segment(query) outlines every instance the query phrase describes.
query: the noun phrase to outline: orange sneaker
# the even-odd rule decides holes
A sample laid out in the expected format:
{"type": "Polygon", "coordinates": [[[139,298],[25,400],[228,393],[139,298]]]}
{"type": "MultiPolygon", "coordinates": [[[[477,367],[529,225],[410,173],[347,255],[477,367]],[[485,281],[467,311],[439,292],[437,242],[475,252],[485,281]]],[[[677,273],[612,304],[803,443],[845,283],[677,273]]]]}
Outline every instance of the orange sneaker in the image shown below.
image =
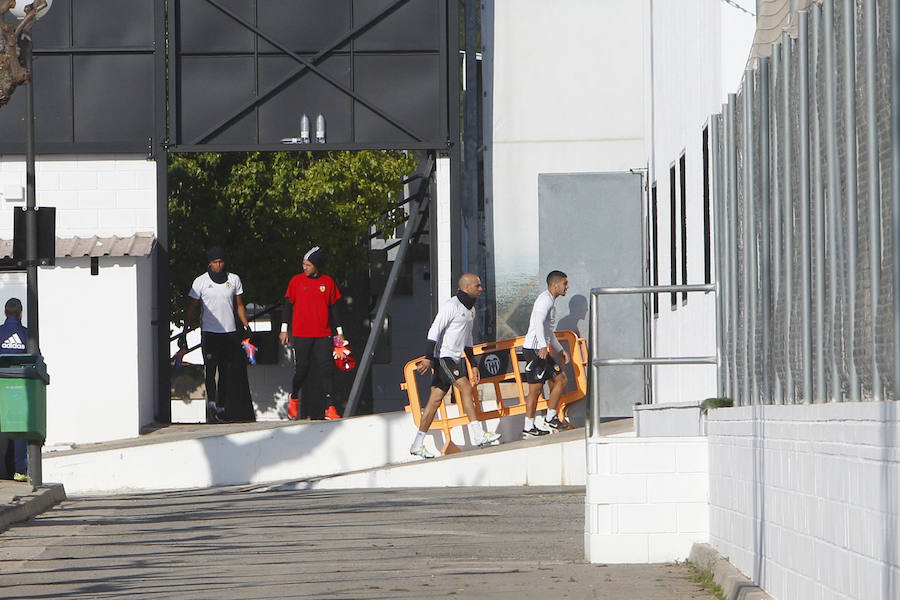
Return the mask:
{"type": "Polygon", "coordinates": [[[289,400],[287,409],[287,413],[290,420],[297,420],[299,417],[299,398],[292,396],[289,400]]]}
{"type": "Polygon", "coordinates": [[[341,416],[333,405],[329,405],[324,414],[326,420],[336,420],[341,418],[341,416]]]}

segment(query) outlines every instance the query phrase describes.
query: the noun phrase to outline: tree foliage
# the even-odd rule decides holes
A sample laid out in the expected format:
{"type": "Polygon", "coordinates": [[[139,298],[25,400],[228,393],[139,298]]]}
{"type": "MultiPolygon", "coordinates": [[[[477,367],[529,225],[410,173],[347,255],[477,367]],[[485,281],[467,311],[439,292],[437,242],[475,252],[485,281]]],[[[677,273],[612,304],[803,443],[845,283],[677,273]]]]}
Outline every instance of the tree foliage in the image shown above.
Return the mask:
{"type": "Polygon", "coordinates": [[[206,249],[218,243],[226,248],[228,270],[238,274],[243,281],[245,303],[271,304],[279,302],[291,276],[299,272],[303,254],[314,245],[321,246],[328,260],[326,270],[335,277],[365,268],[368,245],[364,242],[373,225],[383,224],[389,228],[403,219],[403,209],[396,206],[402,198],[402,180],[415,169],[416,159],[407,153],[383,151],[315,153],[309,152],[172,154],[169,169],[169,223],[171,320],[182,322],[185,298],[193,279],[207,268],[206,249]]]}

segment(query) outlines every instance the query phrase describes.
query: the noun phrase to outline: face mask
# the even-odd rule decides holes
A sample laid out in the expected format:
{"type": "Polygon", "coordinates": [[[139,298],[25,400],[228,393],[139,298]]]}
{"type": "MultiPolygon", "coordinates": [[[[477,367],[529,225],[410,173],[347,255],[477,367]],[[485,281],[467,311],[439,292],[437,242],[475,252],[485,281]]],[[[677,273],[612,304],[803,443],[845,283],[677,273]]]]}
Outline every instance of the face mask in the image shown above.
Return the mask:
{"type": "Polygon", "coordinates": [[[228,272],[225,268],[220,272],[216,273],[208,266],[208,274],[214,283],[221,284],[226,282],[228,278],[228,272]]]}

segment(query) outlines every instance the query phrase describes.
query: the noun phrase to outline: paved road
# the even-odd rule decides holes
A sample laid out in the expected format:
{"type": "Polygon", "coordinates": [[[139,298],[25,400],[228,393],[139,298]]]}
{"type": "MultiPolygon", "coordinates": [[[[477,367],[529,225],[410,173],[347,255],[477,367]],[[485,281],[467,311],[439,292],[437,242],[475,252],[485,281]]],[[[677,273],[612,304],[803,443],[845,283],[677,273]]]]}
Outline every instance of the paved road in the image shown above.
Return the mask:
{"type": "Polygon", "coordinates": [[[290,491],[246,486],[206,490],[72,499],[29,522],[15,525],[0,535],[0,598],[33,599],[94,598],[270,599],[276,598],[333,599],[439,598],[545,600],[549,598],[630,600],[709,599],[713,597],[689,582],[689,571],[681,565],[591,565],[583,562],[583,488],[463,488],[384,490],[290,491]]]}

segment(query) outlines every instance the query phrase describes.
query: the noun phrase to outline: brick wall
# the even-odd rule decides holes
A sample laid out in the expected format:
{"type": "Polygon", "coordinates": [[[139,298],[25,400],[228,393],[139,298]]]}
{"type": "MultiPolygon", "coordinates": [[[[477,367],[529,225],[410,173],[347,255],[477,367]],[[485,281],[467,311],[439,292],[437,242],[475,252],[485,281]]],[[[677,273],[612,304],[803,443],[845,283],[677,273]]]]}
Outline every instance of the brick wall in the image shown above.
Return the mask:
{"type": "Polygon", "coordinates": [[[708,537],[708,472],[707,440],[703,437],[669,437],[663,438],[607,437],[587,440],[587,460],[585,550],[587,561],[594,563],[651,563],[686,559],[693,543],[706,541],[708,537]]]}
{"type": "Polygon", "coordinates": [[[710,543],[772,596],[779,599],[884,599],[900,597],[900,424],[900,406],[895,402],[743,407],[710,411],[708,422],[710,465],[710,543]]]}
{"type": "MultiPolygon", "coordinates": [[[[117,235],[123,237],[139,232],[156,232],[156,184],[155,163],[137,155],[83,156],[41,156],[36,163],[35,183],[37,205],[57,207],[57,237],[81,237],[117,235]]],[[[25,206],[25,164],[22,156],[0,156],[0,238],[13,239],[12,207],[25,206]]]]}

